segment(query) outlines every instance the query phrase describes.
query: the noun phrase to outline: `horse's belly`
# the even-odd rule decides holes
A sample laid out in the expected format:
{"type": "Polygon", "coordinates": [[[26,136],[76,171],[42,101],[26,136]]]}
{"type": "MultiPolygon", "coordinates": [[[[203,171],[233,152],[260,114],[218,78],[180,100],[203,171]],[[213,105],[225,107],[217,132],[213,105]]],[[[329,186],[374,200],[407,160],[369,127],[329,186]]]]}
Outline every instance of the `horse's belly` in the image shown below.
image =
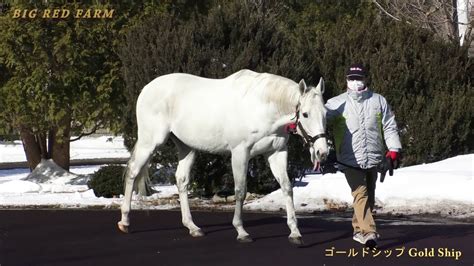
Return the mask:
{"type": "Polygon", "coordinates": [[[202,130],[202,128],[198,127],[188,130],[190,129],[189,125],[182,125],[172,131],[175,136],[181,141],[188,146],[194,149],[214,153],[223,153],[232,149],[227,140],[223,138],[221,134],[219,134],[215,131],[210,131],[202,130]],[[186,133],[188,132],[193,132],[193,134],[186,133]]]}
{"type": "Polygon", "coordinates": [[[280,148],[279,138],[272,135],[268,136],[267,130],[257,126],[253,127],[242,122],[228,123],[222,121],[215,123],[215,120],[195,119],[178,124],[172,128],[172,132],[183,142],[187,145],[195,149],[206,151],[213,153],[221,153],[229,151],[239,146],[243,146],[251,149],[251,153],[261,154],[268,150],[280,148]]]}
{"type": "Polygon", "coordinates": [[[206,151],[213,153],[221,153],[231,150],[240,141],[248,135],[244,130],[235,123],[224,122],[225,118],[222,114],[203,112],[204,110],[200,109],[195,111],[186,118],[180,118],[173,122],[171,130],[175,136],[187,145],[195,149],[206,151]]]}
{"type": "Polygon", "coordinates": [[[234,148],[242,144],[246,145],[256,141],[252,139],[253,135],[247,128],[237,127],[235,123],[233,127],[224,126],[220,124],[214,124],[207,120],[197,120],[189,121],[190,120],[175,126],[172,129],[173,134],[184,143],[192,148],[213,153],[221,153],[230,151],[234,148]]]}

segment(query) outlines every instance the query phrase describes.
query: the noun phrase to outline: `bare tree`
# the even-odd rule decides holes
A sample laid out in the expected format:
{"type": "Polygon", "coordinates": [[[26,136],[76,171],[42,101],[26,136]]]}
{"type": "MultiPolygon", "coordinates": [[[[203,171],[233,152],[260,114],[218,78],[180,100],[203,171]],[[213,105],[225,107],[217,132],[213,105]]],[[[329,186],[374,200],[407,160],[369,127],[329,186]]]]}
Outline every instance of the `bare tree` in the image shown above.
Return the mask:
{"type": "Polygon", "coordinates": [[[447,40],[459,40],[461,45],[465,43],[469,44],[471,39],[471,34],[473,26],[473,22],[469,20],[469,11],[472,4],[467,0],[372,0],[373,3],[386,15],[393,19],[415,25],[429,30],[439,36],[447,40]]]}

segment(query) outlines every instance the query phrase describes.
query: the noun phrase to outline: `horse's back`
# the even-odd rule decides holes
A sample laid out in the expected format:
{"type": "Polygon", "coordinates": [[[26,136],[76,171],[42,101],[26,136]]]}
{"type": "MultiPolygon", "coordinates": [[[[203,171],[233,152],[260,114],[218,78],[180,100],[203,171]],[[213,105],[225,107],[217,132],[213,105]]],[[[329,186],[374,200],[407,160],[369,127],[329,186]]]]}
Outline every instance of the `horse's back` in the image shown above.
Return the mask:
{"type": "Polygon", "coordinates": [[[141,94],[149,94],[153,92],[164,94],[168,92],[181,93],[181,90],[186,90],[196,88],[196,89],[208,87],[213,87],[222,81],[218,79],[213,79],[205,78],[189,74],[183,73],[173,73],[158,77],[145,86],[141,94]]]}

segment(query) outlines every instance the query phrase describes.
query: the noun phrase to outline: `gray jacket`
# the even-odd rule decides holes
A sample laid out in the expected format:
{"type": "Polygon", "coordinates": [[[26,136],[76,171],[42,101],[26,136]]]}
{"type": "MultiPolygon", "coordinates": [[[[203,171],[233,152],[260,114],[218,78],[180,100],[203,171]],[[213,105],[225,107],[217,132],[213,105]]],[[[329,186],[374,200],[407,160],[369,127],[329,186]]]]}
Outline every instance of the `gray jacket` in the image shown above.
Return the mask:
{"type": "Polygon", "coordinates": [[[400,151],[402,147],[400,141],[397,131],[397,126],[394,115],[384,97],[369,90],[359,93],[348,90],[348,91],[335,97],[330,99],[326,104],[328,125],[333,131],[336,152],[338,161],[348,165],[365,169],[375,167],[382,161],[385,150],[384,140],[388,149],[394,151],[400,151]]]}

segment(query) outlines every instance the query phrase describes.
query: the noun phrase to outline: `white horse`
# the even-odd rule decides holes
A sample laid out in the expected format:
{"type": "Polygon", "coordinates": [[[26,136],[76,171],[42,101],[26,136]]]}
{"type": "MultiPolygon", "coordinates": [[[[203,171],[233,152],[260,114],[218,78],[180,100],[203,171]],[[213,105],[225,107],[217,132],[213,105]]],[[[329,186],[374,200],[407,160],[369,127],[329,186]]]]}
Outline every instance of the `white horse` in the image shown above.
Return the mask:
{"type": "Polygon", "coordinates": [[[233,222],[238,234],[237,240],[241,242],[251,242],[252,240],[244,228],[241,216],[246,193],[246,179],[249,159],[257,155],[264,154],[267,158],[272,172],[281,187],[286,202],[287,222],[291,232],[288,239],[293,243],[301,245],[302,241],[295,214],[292,187],[287,172],[287,143],[289,135],[285,129],[287,124],[297,122],[298,126],[297,133],[303,136],[310,147],[311,160],[316,165],[326,157],[328,149],[325,134],[325,110],[322,94],[324,90],[324,82],[321,78],[317,88],[307,87],[303,79],[298,83],[283,77],[266,73],[258,73],[248,70],[242,70],[222,79],[210,79],[178,73],[161,76],[146,85],[138,97],[136,109],[138,132],[138,137],[125,176],[125,194],[121,209],[122,217],[118,225],[120,230],[127,233],[130,225],[129,215],[134,184],[143,186],[147,173],[148,161],[157,146],[163,145],[169,136],[178,148],[179,162],[176,172],[176,180],[181,208],[183,225],[189,229],[190,235],[197,237],[205,235],[201,229],[193,223],[188,201],[188,186],[190,179],[190,172],[197,150],[213,153],[230,152],[235,188],[236,203],[233,222]]]}

